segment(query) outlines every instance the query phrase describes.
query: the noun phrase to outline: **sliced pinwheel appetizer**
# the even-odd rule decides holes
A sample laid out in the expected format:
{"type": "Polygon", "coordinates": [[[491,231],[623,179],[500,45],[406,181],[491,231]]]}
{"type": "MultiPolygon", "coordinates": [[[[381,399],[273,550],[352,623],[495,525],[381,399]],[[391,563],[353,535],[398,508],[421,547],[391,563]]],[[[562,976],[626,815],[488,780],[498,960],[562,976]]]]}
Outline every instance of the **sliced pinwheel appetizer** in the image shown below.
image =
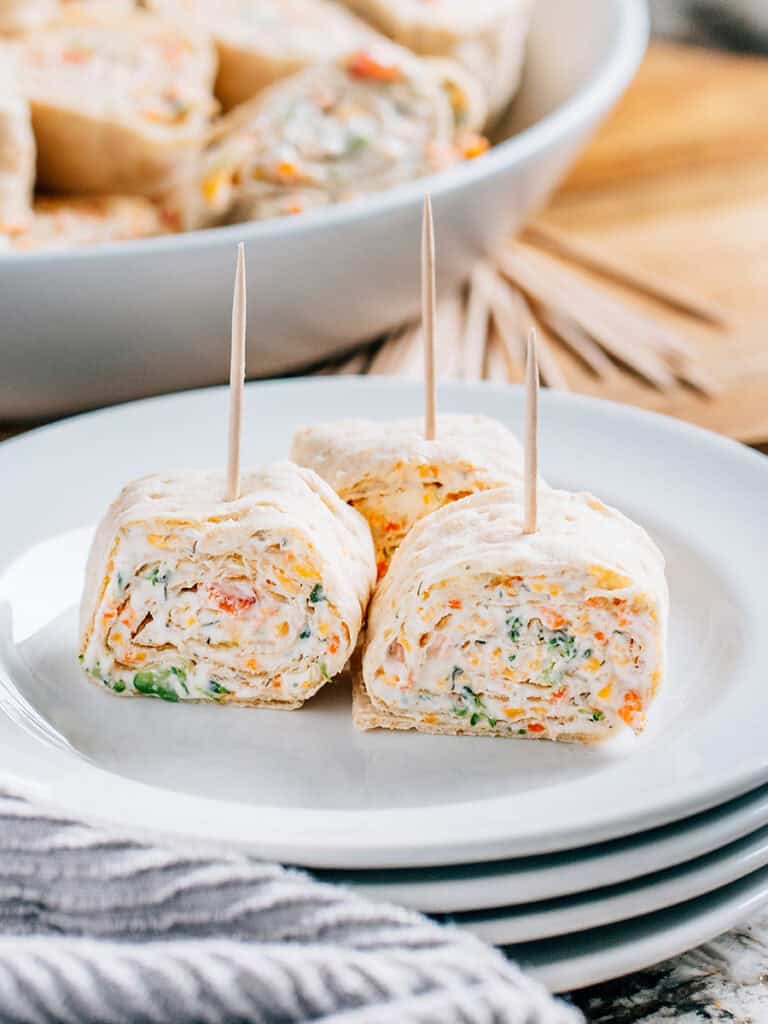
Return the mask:
{"type": "Polygon", "coordinates": [[[522,449],[517,439],[500,422],[483,416],[445,415],[437,419],[437,440],[425,440],[422,420],[379,421],[345,420],[300,428],[293,437],[291,457],[298,463],[314,469],[341,497],[365,517],[373,534],[379,577],[385,573],[395,551],[417,521],[445,505],[477,492],[514,482],[520,486],[523,463],[522,449]]]}
{"type": "Polygon", "coordinates": [[[204,701],[297,708],[343,668],[354,648],[375,575],[371,538],[366,523],[313,472],[280,462],[262,471],[242,474],[240,498],[224,502],[224,477],[208,473],[146,477],[127,486],[99,526],[90,555],[81,610],[80,661],[90,680],[114,693],[126,696],[155,696],[171,702],[204,701]]]}
{"type": "Polygon", "coordinates": [[[150,237],[173,232],[177,228],[172,215],[165,212],[161,207],[142,197],[97,197],[79,198],[40,198],[35,202],[31,218],[23,228],[8,233],[0,244],[0,251],[65,250],[82,246],[150,237]]]}
{"type": "Polygon", "coordinates": [[[9,44],[0,44],[0,234],[20,232],[28,223],[31,213],[31,204],[35,167],[35,144],[31,126],[29,106],[20,89],[16,49],[9,44]]]}
{"type": "Polygon", "coordinates": [[[23,48],[24,85],[31,101],[33,125],[38,146],[38,181],[42,187],[70,194],[121,194],[162,195],[177,186],[192,163],[207,133],[209,118],[215,108],[212,89],[216,65],[215,53],[208,37],[194,29],[167,22],[148,12],[114,13],[68,3],[66,10],[47,26],[26,36],[23,48]]]}
{"type": "Polygon", "coordinates": [[[425,732],[551,739],[588,742],[605,739],[627,728],[640,732],[663,677],[668,606],[663,556],[643,529],[590,495],[543,489],[539,493],[539,525],[536,533],[523,534],[523,510],[519,488],[504,488],[468,497],[419,522],[402,544],[372,601],[362,673],[355,692],[354,718],[360,728],[414,729],[425,732]]]}
{"type": "Polygon", "coordinates": [[[519,85],[533,0],[404,0],[344,0],[347,6],[369,21],[390,38],[423,56],[448,56],[460,62],[483,86],[491,115],[496,115],[510,102],[519,85]]]}
{"type": "Polygon", "coordinates": [[[215,40],[219,57],[219,69],[215,93],[227,109],[246,101],[276,81],[314,64],[329,61],[367,44],[377,38],[375,31],[340,5],[330,0],[146,0],[146,5],[161,14],[195,23],[210,33],[215,40]]]}
{"type": "Polygon", "coordinates": [[[465,158],[478,155],[485,147],[485,141],[457,126],[457,119],[476,107],[476,100],[461,90],[462,75],[449,73],[444,62],[424,61],[386,42],[364,50],[357,50],[334,62],[318,64],[273,86],[244,107],[234,109],[217,131],[217,138],[205,155],[184,221],[194,227],[226,214],[233,220],[260,219],[280,213],[299,213],[316,206],[335,203],[378,191],[428,175],[465,158]]]}

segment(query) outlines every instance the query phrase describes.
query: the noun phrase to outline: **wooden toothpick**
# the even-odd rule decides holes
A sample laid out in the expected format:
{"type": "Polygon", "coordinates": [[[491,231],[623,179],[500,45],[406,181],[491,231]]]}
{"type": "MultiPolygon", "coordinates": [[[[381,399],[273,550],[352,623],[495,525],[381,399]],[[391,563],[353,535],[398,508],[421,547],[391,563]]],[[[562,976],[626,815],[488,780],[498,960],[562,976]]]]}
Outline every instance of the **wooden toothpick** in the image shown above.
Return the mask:
{"type": "Polygon", "coordinates": [[[238,248],[232,314],[230,374],[230,391],[227,482],[226,500],[231,501],[236,500],[240,495],[240,453],[242,433],[242,411],[245,373],[246,335],[246,300],[244,243],[240,242],[238,248]]]}
{"type": "Polygon", "coordinates": [[[436,435],[436,393],[435,370],[435,329],[436,307],[435,255],[434,230],[430,195],[426,193],[424,198],[422,232],[421,275],[424,360],[425,437],[428,440],[434,440],[436,435]]]}
{"type": "Polygon", "coordinates": [[[538,403],[539,379],[536,332],[532,327],[528,333],[525,384],[524,490],[524,522],[523,533],[528,534],[536,533],[537,528],[537,490],[538,468],[538,403]]]}

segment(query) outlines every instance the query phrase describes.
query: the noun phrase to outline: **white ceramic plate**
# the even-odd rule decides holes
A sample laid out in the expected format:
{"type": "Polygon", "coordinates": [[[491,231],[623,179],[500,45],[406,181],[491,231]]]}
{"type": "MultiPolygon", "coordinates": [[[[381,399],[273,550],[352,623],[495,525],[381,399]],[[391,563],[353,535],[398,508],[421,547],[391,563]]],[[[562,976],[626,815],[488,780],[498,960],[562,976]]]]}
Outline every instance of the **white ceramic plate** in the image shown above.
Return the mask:
{"type": "MultiPolygon", "coordinates": [[[[719,849],[768,825],[768,787],[762,787],[754,792],[681,822],[602,845],[507,861],[395,871],[318,872],[323,880],[347,885],[372,898],[396,903],[432,914],[485,910],[501,906],[509,907],[572,895],[619,884],[685,863],[719,849]]],[[[605,895],[598,891],[593,897],[605,895]]]]}
{"type": "MultiPolygon", "coordinates": [[[[81,681],[75,658],[76,605],[91,526],[125,480],[156,469],[222,464],[226,421],[226,393],[216,389],[136,403],[64,422],[0,446],[3,543],[0,594],[14,621],[0,644],[6,701],[18,720],[20,697],[34,710],[38,724],[21,728],[7,717],[0,723],[0,770],[81,816],[247,847],[262,856],[320,867],[397,867],[461,863],[548,852],[615,838],[670,822],[723,802],[768,781],[768,748],[763,733],[768,707],[763,640],[768,604],[764,565],[768,462],[746,448],[673,420],[609,403],[558,393],[543,394],[542,471],[554,484],[591,489],[647,526],[667,554],[672,603],[669,680],[646,734],[590,749],[567,745],[353,731],[344,686],[327,688],[300,713],[119,701],[81,681]],[[67,743],[52,744],[42,733],[53,726],[67,743]]],[[[295,424],[343,415],[399,416],[419,412],[419,385],[387,380],[334,378],[301,380],[248,387],[244,459],[255,462],[284,455],[295,424]]],[[[450,384],[440,390],[444,410],[484,411],[518,427],[522,411],[518,389],[450,384]]]]}
{"type": "Polygon", "coordinates": [[[507,946],[507,953],[530,973],[554,992],[567,992],[627,975],[683,953],[711,940],[753,916],[768,904],[768,868],[764,868],[738,881],[709,894],[662,911],[606,927],[526,944],[507,946]]]}
{"type": "Polygon", "coordinates": [[[768,866],[768,827],[697,860],[635,881],[560,899],[511,908],[502,906],[496,910],[455,915],[451,920],[467,928],[487,942],[500,945],[533,941],[569,934],[620,922],[664,909],[711,892],[768,866]]]}

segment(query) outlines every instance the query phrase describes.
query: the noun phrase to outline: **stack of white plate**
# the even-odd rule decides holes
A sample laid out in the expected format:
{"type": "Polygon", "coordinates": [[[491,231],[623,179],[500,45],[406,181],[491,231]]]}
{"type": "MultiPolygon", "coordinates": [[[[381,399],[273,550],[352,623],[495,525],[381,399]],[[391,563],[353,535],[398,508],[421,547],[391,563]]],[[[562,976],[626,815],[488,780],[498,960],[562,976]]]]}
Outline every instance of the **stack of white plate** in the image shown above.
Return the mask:
{"type": "MultiPolygon", "coordinates": [[[[81,681],[76,660],[76,606],[92,524],[125,480],[156,469],[220,463],[226,408],[222,390],[158,399],[73,419],[0,447],[4,527],[0,597],[6,615],[0,629],[0,773],[79,816],[191,837],[214,839],[281,861],[304,865],[366,893],[447,918],[509,951],[556,991],[575,988],[649,965],[715,936],[768,902],[768,677],[766,673],[768,461],[743,447],[674,421],[595,400],[546,393],[542,403],[542,471],[555,484],[590,489],[646,526],[666,553],[672,602],[668,683],[646,733],[592,749],[540,742],[354,732],[345,685],[328,687],[298,714],[118,700],[81,681]]],[[[295,424],[343,415],[399,416],[419,411],[420,390],[401,381],[325,379],[250,388],[245,458],[252,463],[284,455],[295,424]]],[[[440,404],[452,411],[482,411],[519,427],[520,395],[508,388],[445,385],[440,404]]]]}

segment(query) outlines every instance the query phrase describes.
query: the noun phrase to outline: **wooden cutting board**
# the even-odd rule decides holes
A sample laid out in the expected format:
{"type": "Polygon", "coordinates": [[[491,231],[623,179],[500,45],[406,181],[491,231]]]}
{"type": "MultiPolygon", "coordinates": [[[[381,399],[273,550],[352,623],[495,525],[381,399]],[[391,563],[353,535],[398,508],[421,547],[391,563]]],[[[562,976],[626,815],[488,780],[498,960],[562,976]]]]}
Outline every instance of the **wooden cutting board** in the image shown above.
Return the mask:
{"type": "Polygon", "coordinates": [[[541,218],[553,225],[601,244],[604,251],[674,279],[715,300],[732,315],[732,328],[726,336],[695,325],[685,318],[674,318],[697,341],[702,367],[717,379],[722,389],[715,398],[705,398],[683,387],[662,395],[630,375],[623,375],[610,392],[572,359],[566,368],[575,389],[670,413],[751,443],[768,443],[768,60],[654,42],[636,80],[541,218]]]}

